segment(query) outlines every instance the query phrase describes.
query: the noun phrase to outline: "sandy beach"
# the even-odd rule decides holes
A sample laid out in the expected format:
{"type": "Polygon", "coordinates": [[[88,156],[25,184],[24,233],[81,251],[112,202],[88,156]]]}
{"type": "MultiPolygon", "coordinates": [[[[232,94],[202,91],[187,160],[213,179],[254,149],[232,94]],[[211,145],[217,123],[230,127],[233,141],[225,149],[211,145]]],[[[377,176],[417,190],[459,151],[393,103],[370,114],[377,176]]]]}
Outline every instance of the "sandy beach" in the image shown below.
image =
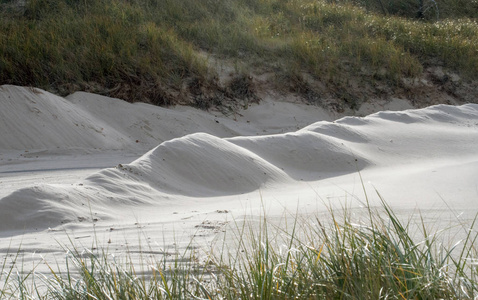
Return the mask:
{"type": "Polygon", "coordinates": [[[414,110],[403,100],[381,106],[363,106],[361,113],[364,117],[334,115],[316,106],[267,99],[231,116],[225,116],[218,112],[197,110],[189,107],[162,108],[142,103],[132,104],[119,100],[82,92],[62,98],[38,89],[2,85],[0,93],[0,256],[2,260],[20,248],[25,270],[34,265],[39,271],[46,270],[45,261],[56,262],[61,269],[66,245],[107,247],[112,254],[140,253],[141,245],[149,247],[148,254],[189,247],[193,241],[196,248],[207,248],[237,220],[252,220],[263,215],[278,222],[287,214],[319,215],[330,207],[349,207],[359,214],[367,200],[373,206],[380,206],[379,194],[403,218],[422,218],[437,230],[457,221],[463,223],[470,222],[478,212],[478,104],[457,106],[440,105],[414,110]]]}

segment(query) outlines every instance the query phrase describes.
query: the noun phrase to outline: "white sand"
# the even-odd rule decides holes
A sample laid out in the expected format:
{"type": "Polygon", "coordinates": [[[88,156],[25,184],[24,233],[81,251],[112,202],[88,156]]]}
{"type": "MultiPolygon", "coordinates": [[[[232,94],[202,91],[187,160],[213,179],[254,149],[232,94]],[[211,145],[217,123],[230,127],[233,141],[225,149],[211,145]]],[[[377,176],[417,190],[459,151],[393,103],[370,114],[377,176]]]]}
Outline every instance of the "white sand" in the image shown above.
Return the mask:
{"type": "MultiPolygon", "coordinates": [[[[4,257],[9,249],[16,249],[21,245],[25,263],[39,261],[40,257],[56,260],[66,252],[60,247],[73,241],[89,247],[95,241],[118,253],[139,249],[138,237],[156,250],[189,243],[193,235],[199,245],[207,246],[229,221],[243,217],[254,218],[265,211],[270,219],[281,218],[286,210],[306,214],[324,211],[326,203],[339,207],[345,203],[360,210],[365,198],[359,171],[372,205],[378,205],[377,189],[389,204],[405,217],[419,210],[426,219],[440,227],[457,218],[465,223],[478,214],[478,104],[469,104],[458,107],[441,105],[419,110],[387,111],[363,117],[346,117],[332,122],[334,117],[317,107],[269,100],[230,117],[185,107],[166,109],[143,104],[134,104],[86,93],[76,93],[64,99],[40,90],[3,85],[0,89],[0,259],[4,257]]],[[[388,105],[398,110],[408,107],[408,103],[398,100],[388,105]]],[[[372,105],[365,105],[359,113],[373,109],[372,105]]]]}

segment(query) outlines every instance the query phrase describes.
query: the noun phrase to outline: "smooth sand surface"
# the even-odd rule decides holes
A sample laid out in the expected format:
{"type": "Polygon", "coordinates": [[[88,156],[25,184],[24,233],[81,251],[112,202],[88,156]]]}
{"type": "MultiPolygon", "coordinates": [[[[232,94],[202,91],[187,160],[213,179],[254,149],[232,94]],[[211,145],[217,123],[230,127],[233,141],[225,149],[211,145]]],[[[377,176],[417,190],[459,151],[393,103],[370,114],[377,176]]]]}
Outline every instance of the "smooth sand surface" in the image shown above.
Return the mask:
{"type": "MultiPolygon", "coordinates": [[[[404,219],[419,216],[437,228],[443,228],[454,222],[469,222],[478,212],[478,104],[456,106],[440,105],[418,110],[382,111],[363,117],[337,117],[315,106],[269,100],[227,117],[215,111],[207,112],[187,107],[162,108],[140,103],[132,104],[119,100],[81,92],[62,98],[38,89],[2,85],[0,89],[0,258],[4,259],[21,246],[23,264],[42,270],[44,260],[63,265],[66,246],[93,248],[107,247],[112,254],[139,253],[140,246],[153,256],[168,250],[190,247],[193,238],[195,247],[209,247],[217,236],[238,220],[253,219],[265,214],[269,220],[279,222],[287,213],[327,217],[328,206],[339,208],[346,206],[361,212],[367,199],[372,206],[380,206],[379,193],[404,219]]],[[[408,108],[407,103],[398,100],[388,106],[398,110],[408,108]]],[[[360,112],[369,111],[372,105],[365,105],[360,112]]]]}

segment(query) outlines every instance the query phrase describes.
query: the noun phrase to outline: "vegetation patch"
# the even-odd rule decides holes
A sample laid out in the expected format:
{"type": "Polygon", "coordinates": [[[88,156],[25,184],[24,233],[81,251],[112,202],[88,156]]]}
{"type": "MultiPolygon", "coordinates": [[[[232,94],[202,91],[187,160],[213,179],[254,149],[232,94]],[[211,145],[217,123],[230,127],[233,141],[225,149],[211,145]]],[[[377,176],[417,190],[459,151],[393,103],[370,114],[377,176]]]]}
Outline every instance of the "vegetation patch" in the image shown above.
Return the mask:
{"type": "MultiPolygon", "coordinates": [[[[166,0],[86,0],[82,1],[62,0],[3,0],[0,4],[0,83],[39,87],[64,96],[78,90],[88,91],[133,101],[142,101],[160,105],[185,104],[206,108],[231,101],[240,93],[245,93],[252,100],[251,91],[238,91],[232,81],[230,87],[219,84],[217,68],[212,67],[204,53],[217,59],[238,65],[236,78],[250,78],[253,87],[257,78],[266,73],[275,74],[268,81],[270,90],[282,86],[276,79],[293,78],[305,72],[321,89],[306,88],[306,97],[313,98],[338,98],[347,107],[356,107],[347,97],[344,101],[340,95],[354,94],[358,105],[364,99],[407,95],[407,91],[416,87],[426,88],[427,84],[418,82],[412,87],[406,84],[416,78],[426,79],[429,67],[441,67],[448,76],[458,76],[457,89],[462,89],[462,85],[478,78],[478,30],[476,1],[426,0],[387,1],[377,0],[267,0],[226,0],[222,1],[166,0]],[[386,92],[377,86],[387,86],[386,92]]],[[[458,101],[470,101],[459,91],[454,93],[444,91],[458,101]]],[[[432,82],[435,89],[444,84],[432,82]]]]}
{"type": "MultiPolygon", "coordinates": [[[[476,220],[457,220],[456,225],[436,233],[430,232],[425,220],[416,222],[399,218],[384,201],[381,208],[366,207],[360,215],[349,209],[330,209],[328,214],[295,218],[291,223],[283,219],[279,228],[263,217],[253,222],[237,222],[225,232],[233,238],[224,238],[217,248],[200,253],[196,250],[182,253],[144,248],[141,255],[145,260],[142,264],[135,263],[128,257],[119,258],[109,254],[107,249],[69,247],[66,252],[66,269],[61,269],[44,261],[51,271],[45,273],[31,272],[24,274],[17,260],[21,249],[14,255],[8,255],[0,267],[0,298],[5,299],[232,299],[474,299],[478,296],[478,261],[476,220]],[[463,238],[459,241],[449,241],[444,238],[448,233],[458,233],[463,238]]],[[[200,228],[215,229],[204,222],[200,228]]]]}

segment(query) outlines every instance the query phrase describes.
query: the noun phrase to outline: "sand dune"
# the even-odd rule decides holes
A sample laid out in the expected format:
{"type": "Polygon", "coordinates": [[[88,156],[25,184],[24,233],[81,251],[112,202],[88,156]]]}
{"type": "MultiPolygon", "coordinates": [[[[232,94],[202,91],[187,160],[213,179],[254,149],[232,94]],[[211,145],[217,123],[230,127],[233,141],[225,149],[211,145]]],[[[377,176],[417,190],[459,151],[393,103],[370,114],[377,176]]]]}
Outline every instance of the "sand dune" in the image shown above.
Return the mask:
{"type": "Polygon", "coordinates": [[[17,124],[13,127],[1,126],[1,149],[32,148],[70,148],[141,149],[133,139],[139,136],[146,141],[142,145],[166,140],[133,162],[119,164],[114,168],[107,168],[87,177],[78,184],[42,184],[17,190],[0,200],[1,230],[22,229],[44,229],[87,219],[114,220],[116,212],[111,209],[126,206],[146,206],[181,205],[179,200],[188,197],[196,198],[219,197],[245,194],[261,190],[273,190],[283,185],[292,185],[296,182],[313,182],[366,170],[407,166],[412,170],[425,162],[432,163],[478,161],[478,105],[471,104],[458,107],[441,105],[419,110],[409,110],[401,112],[380,112],[364,118],[346,117],[333,122],[320,121],[295,132],[271,135],[222,138],[217,136],[235,134],[231,127],[219,126],[209,114],[199,113],[191,123],[179,118],[181,113],[168,110],[166,116],[152,113],[150,107],[143,104],[135,105],[85,93],[78,93],[68,98],[71,102],[44,92],[27,92],[22,88],[8,87],[2,98],[3,109],[12,112],[2,119],[5,124],[17,124]],[[210,133],[195,133],[168,140],[177,128],[190,132],[204,130],[210,133]],[[154,117],[144,119],[146,113],[154,117]]]}
{"type": "Polygon", "coordinates": [[[331,118],[320,108],[307,107],[307,111],[299,105],[288,103],[277,105],[265,102],[265,108],[260,115],[250,110],[235,116],[243,121],[238,122],[232,118],[224,117],[220,112],[210,113],[188,107],[165,108],[139,103],[132,104],[121,100],[82,92],[77,92],[65,98],[59,97],[39,89],[5,85],[0,87],[0,147],[1,151],[18,150],[47,150],[55,153],[63,149],[70,151],[74,149],[85,150],[137,150],[144,153],[165,141],[191,133],[204,132],[219,137],[230,137],[240,135],[251,135],[291,131],[309,124],[318,118],[331,118]],[[296,115],[291,115],[290,111],[305,112],[300,120],[296,120],[296,115]],[[277,124],[270,124],[270,119],[275,120],[277,124]],[[277,110],[271,111],[274,106],[277,110]]]}
{"type": "Polygon", "coordinates": [[[182,240],[187,248],[193,236],[205,238],[204,245],[212,241],[218,229],[232,219],[254,218],[266,212],[270,220],[281,219],[285,209],[306,215],[324,210],[330,204],[340,207],[346,203],[360,212],[367,191],[370,204],[379,206],[375,189],[406,219],[419,209],[422,218],[439,227],[449,226],[449,220],[471,221],[478,211],[478,105],[449,106],[441,105],[418,110],[384,111],[364,117],[344,117],[333,121],[333,116],[317,107],[269,100],[227,117],[216,111],[207,112],[185,107],[160,108],[144,104],[135,104],[86,93],[78,93],[62,98],[40,90],[3,85],[0,89],[0,243],[26,249],[21,255],[24,262],[39,262],[35,253],[53,256],[55,261],[65,253],[62,245],[74,241],[103,242],[116,251],[139,251],[141,246],[123,241],[137,240],[138,230],[147,235],[149,244],[177,247],[182,240]]]}
{"type": "Polygon", "coordinates": [[[0,110],[2,114],[0,121],[0,149],[5,150],[37,149],[78,148],[94,148],[98,147],[111,148],[120,148],[125,147],[125,136],[112,127],[104,120],[97,119],[87,111],[62,98],[39,90],[7,86],[2,88],[0,95],[0,110]]]}

